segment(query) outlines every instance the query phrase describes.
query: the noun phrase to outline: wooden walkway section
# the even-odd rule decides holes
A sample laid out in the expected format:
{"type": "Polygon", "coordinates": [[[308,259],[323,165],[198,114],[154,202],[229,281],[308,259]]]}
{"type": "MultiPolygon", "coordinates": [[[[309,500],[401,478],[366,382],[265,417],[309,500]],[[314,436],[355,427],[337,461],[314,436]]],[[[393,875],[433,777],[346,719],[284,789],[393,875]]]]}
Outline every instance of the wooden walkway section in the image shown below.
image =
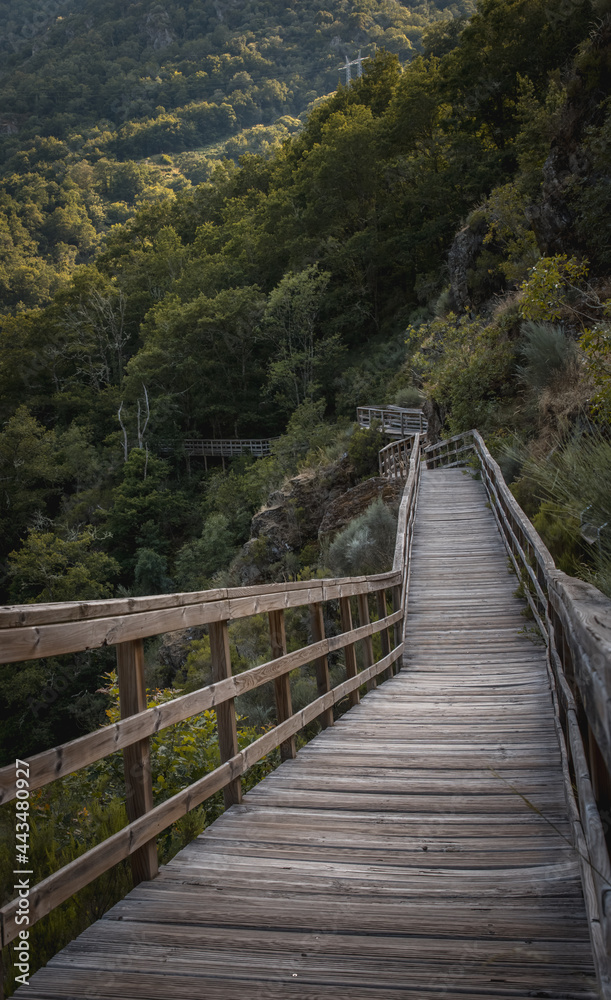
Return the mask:
{"type": "Polygon", "coordinates": [[[257,786],[164,868],[153,882],[144,882],[55,958],[15,995],[35,1000],[99,998],[169,1000],[287,1000],[414,998],[421,1000],[507,1000],[518,997],[587,1000],[597,997],[578,863],[570,839],[561,763],[543,647],[524,634],[523,603],[512,595],[516,585],[481,484],[455,469],[423,472],[413,549],[404,668],[257,786]]]}

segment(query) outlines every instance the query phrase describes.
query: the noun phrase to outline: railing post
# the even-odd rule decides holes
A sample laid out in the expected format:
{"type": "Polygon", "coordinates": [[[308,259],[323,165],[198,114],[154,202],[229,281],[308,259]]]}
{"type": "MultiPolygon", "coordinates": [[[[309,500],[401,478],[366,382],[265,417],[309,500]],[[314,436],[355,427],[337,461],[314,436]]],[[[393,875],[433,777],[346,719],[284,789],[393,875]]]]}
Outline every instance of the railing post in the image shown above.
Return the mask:
{"type": "MultiPolygon", "coordinates": [[[[125,782],[127,820],[131,823],[153,809],[153,797],[149,738],[147,737],[123,749],[123,759],[125,782]]],[[[146,711],[146,691],[144,677],[144,660],[143,639],[139,639],[117,644],[116,651],[121,719],[146,711]]],[[[158,873],[156,840],[153,838],[135,852],[130,857],[134,885],[154,878],[158,873]]]]}
{"type": "MultiPolygon", "coordinates": [[[[376,593],[378,620],[385,618],[387,614],[386,603],[386,591],[383,589],[376,593]]],[[[382,657],[387,656],[390,652],[390,647],[388,631],[385,627],[380,633],[382,652],[382,657]]],[[[392,670],[390,666],[381,676],[381,680],[388,680],[392,675],[392,670]]]]}
{"type": "MultiPolygon", "coordinates": [[[[359,614],[359,623],[361,627],[370,623],[369,606],[367,593],[357,595],[358,608],[359,614]]],[[[363,664],[365,669],[373,665],[374,661],[372,635],[366,637],[362,640],[363,646],[363,664]]],[[[377,685],[376,677],[372,677],[366,683],[368,692],[374,690],[377,685]]]]}
{"type": "MultiPolygon", "coordinates": [[[[402,589],[402,585],[398,584],[392,588],[392,598],[393,614],[401,609],[402,589]]],[[[402,638],[403,620],[395,623],[393,627],[394,637],[394,648],[400,644],[402,638]]],[[[395,674],[399,672],[400,668],[400,664],[399,661],[395,661],[392,668],[395,674]]]]}
{"type": "MultiPolygon", "coordinates": [[[[228,621],[210,622],[209,629],[212,666],[212,677],[213,683],[232,677],[229,642],[228,621]]],[[[219,746],[221,763],[225,763],[238,753],[237,727],[234,702],[233,698],[217,706],[216,710],[219,746]]],[[[225,809],[242,801],[241,787],[241,781],[238,776],[223,788],[225,809]]]]}
{"type": "MultiPolygon", "coordinates": [[[[277,658],[286,654],[287,650],[284,610],[280,609],[268,613],[272,658],[277,658]]],[[[293,714],[289,674],[287,673],[274,679],[275,697],[278,723],[283,722],[293,714]]],[[[280,755],[282,760],[294,759],[296,755],[295,737],[293,736],[280,744],[280,755]]]]}
{"type": "MultiPolygon", "coordinates": [[[[348,597],[340,597],[340,611],[342,631],[345,633],[353,630],[352,616],[350,598],[348,597]]],[[[345,647],[346,680],[356,676],[358,672],[357,667],[355,648],[353,642],[345,647]]],[[[357,688],[348,695],[350,708],[354,707],[359,704],[360,700],[359,690],[357,688]]]]}
{"type": "MultiPolygon", "coordinates": [[[[322,641],[325,637],[323,610],[322,604],[317,602],[310,606],[310,619],[313,642],[322,641]]],[[[322,696],[331,689],[327,654],[315,660],[318,696],[322,696]]],[[[331,706],[322,712],[320,717],[323,729],[333,725],[333,710],[331,706]]]]}

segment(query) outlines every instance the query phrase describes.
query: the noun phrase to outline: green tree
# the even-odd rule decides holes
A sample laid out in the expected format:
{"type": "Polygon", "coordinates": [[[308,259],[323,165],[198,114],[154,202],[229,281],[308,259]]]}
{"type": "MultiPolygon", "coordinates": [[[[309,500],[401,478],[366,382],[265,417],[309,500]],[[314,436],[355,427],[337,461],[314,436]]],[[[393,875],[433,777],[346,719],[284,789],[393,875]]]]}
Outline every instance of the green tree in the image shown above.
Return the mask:
{"type": "Polygon", "coordinates": [[[113,489],[110,507],[105,518],[109,535],[107,544],[120,564],[126,582],[131,585],[135,569],[138,549],[150,550],[165,557],[171,541],[179,537],[193,517],[193,511],[188,498],[182,491],[170,489],[167,463],[142,449],[133,449],[122,468],[123,480],[113,489]]]}
{"type": "Polygon", "coordinates": [[[173,590],[175,582],[167,576],[167,560],[165,556],[151,548],[141,547],[136,551],[133,593],[138,596],[144,596],[152,594],[167,593],[173,590]]]}
{"type": "Polygon", "coordinates": [[[204,589],[209,585],[211,576],[218,570],[227,567],[236,550],[228,519],[223,513],[213,513],[206,520],[200,537],[194,541],[186,543],[179,551],[176,557],[175,572],[178,587],[186,592],[204,589]]]}
{"type": "Polygon", "coordinates": [[[319,390],[316,378],[321,366],[328,362],[329,355],[336,355],[341,349],[338,337],[317,338],[316,334],[322,299],[331,275],[319,271],[317,265],[313,265],[298,273],[288,272],[270,295],[263,319],[263,328],[266,335],[273,343],[276,360],[272,360],[269,367],[267,389],[283,407],[290,412],[319,390]]]}
{"type": "Polygon", "coordinates": [[[112,595],[111,581],[118,575],[119,566],[115,559],[102,552],[92,548],[95,538],[93,530],[86,530],[65,540],[51,531],[32,530],[28,534],[21,549],[9,553],[9,569],[11,597],[15,603],[26,603],[68,601],[85,601],[101,599],[112,595]]]}
{"type": "Polygon", "coordinates": [[[6,552],[15,546],[30,521],[37,512],[45,512],[48,502],[58,495],[60,482],[63,474],[58,459],[56,434],[39,423],[23,404],[6,423],[0,434],[0,532],[6,552]]]}

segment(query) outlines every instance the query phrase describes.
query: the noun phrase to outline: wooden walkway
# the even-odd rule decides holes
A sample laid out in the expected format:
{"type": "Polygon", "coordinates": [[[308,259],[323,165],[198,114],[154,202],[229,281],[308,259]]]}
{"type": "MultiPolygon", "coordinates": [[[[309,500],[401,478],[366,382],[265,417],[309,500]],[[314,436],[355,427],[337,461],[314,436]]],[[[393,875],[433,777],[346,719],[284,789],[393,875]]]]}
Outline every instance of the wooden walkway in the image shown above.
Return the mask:
{"type": "Polygon", "coordinates": [[[262,782],[163,869],[155,881],[142,884],[33,977],[18,998],[158,998],[162,1000],[286,1000],[413,998],[421,1000],[539,997],[587,1000],[597,997],[577,859],[570,845],[562,771],[543,647],[524,634],[526,621],[483,488],[458,469],[424,472],[414,539],[404,668],[262,782]]]}

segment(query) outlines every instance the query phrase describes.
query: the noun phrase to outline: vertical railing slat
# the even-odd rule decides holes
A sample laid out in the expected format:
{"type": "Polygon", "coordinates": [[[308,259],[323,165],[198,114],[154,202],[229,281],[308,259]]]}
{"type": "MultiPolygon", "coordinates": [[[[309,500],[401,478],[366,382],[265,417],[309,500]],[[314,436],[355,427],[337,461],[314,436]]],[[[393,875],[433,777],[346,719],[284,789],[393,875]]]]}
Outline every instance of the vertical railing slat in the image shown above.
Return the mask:
{"type": "MultiPolygon", "coordinates": [[[[325,639],[325,633],[322,603],[317,602],[310,605],[310,620],[313,642],[318,642],[325,639]]],[[[331,689],[328,659],[326,654],[315,661],[318,696],[322,696],[331,689]]],[[[333,709],[324,709],[320,717],[323,728],[333,726],[333,709]]]]}
{"type": "MultiPolygon", "coordinates": [[[[210,622],[209,629],[212,666],[212,679],[214,683],[232,676],[228,627],[228,621],[210,622]]],[[[237,727],[234,700],[233,698],[216,707],[219,746],[221,763],[225,763],[238,753],[237,727]]],[[[225,809],[242,801],[241,781],[238,776],[223,789],[225,809]]]]}
{"type": "MultiPolygon", "coordinates": [[[[128,821],[132,822],[153,809],[153,797],[149,738],[147,737],[122,750],[125,781],[126,809],[128,821]]],[[[144,651],[142,638],[116,644],[117,669],[121,718],[126,718],[146,710],[147,706],[144,673],[144,651]]],[[[154,837],[130,856],[134,885],[154,878],[158,873],[156,841],[154,837]]]]}
{"type": "MultiPolygon", "coordinates": [[[[359,624],[362,626],[369,624],[370,620],[368,594],[359,594],[357,597],[359,616],[359,624]]],[[[364,669],[373,665],[374,661],[372,636],[368,636],[362,640],[363,656],[363,663],[364,669]]],[[[367,683],[367,691],[373,691],[377,685],[376,678],[372,677],[367,683]]]]}
{"type": "MultiPolygon", "coordinates": [[[[377,591],[376,595],[378,619],[382,619],[386,617],[387,613],[386,602],[386,592],[384,588],[383,590],[377,591]]],[[[391,646],[390,646],[388,629],[384,628],[380,633],[382,653],[382,657],[387,656],[390,652],[391,646]]],[[[383,681],[389,679],[393,673],[390,667],[379,677],[383,681]]]]}
{"type": "MultiPolygon", "coordinates": [[[[284,612],[281,608],[280,610],[268,612],[272,658],[277,658],[286,654],[287,648],[284,612]]],[[[292,715],[292,703],[289,674],[287,673],[274,679],[274,688],[278,723],[282,723],[292,715]]],[[[294,736],[280,744],[280,755],[282,760],[294,759],[296,755],[295,737],[294,736]]]]}
{"type": "MultiPolygon", "coordinates": [[[[353,627],[350,597],[340,597],[340,613],[342,630],[344,633],[351,632],[353,627]]],[[[356,676],[358,672],[354,642],[345,647],[346,680],[356,676]]],[[[349,694],[349,703],[351,708],[359,704],[360,700],[359,690],[357,689],[349,694]]]]}

